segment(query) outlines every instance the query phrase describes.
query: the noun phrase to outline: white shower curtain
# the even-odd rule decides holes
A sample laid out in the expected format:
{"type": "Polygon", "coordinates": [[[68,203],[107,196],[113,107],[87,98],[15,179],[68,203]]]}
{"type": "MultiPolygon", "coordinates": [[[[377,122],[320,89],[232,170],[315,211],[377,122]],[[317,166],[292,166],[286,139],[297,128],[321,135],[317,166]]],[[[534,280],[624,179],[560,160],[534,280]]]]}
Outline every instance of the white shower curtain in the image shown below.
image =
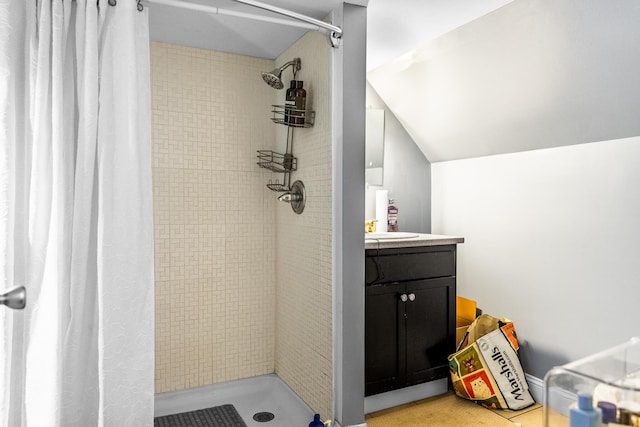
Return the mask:
{"type": "Polygon", "coordinates": [[[105,0],[0,0],[0,292],[23,284],[27,290],[27,307],[17,312],[0,305],[0,427],[144,426],[153,424],[153,379],[154,355],[153,304],[154,300],[149,81],[148,11],[138,12],[136,0],[118,0],[114,7],[105,0]]]}

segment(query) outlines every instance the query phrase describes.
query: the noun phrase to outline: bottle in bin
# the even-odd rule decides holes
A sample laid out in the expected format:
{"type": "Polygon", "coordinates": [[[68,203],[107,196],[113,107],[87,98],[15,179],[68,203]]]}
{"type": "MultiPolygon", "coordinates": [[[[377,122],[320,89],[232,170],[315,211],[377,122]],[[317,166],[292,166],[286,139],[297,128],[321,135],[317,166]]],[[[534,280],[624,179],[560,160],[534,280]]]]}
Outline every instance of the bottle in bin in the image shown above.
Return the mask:
{"type": "Polygon", "coordinates": [[[295,110],[292,115],[294,116],[293,123],[301,127],[305,124],[306,97],[306,91],[303,87],[303,81],[297,81],[296,88],[294,91],[294,106],[295,110]]]}
{"type": "Polygon", "coordinates": [[[570,427],[601,427],[602,415],[601,409],[593,406],[593,398],[591,394],[582,392],[578,392],[577,406],[570,408],[569,421],[570,427]]]}
{"type": "Polygon", "coordinates": [[[291,110],[295,108],[295,103],[294,93],[296,89],[297,85],[297,80],[291,80],[290,84],[290,88],[287,89],[285,97],[285,104],[284,119],[285,123],[290,124],[294,124],[294,118],[291,110]]]}

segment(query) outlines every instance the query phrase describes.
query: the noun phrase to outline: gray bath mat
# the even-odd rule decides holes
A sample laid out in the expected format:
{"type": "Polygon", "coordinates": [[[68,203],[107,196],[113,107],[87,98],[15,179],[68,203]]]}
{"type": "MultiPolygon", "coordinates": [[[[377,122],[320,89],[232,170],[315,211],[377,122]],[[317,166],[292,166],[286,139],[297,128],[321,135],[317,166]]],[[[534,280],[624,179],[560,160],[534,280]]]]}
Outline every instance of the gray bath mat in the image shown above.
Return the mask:
{"type": "Polygon", "coordinates": [[[233,405],[229,404],[200,410],[164,416],[154,418],[154,427],[247,427],[242,419],[233,405]]]}

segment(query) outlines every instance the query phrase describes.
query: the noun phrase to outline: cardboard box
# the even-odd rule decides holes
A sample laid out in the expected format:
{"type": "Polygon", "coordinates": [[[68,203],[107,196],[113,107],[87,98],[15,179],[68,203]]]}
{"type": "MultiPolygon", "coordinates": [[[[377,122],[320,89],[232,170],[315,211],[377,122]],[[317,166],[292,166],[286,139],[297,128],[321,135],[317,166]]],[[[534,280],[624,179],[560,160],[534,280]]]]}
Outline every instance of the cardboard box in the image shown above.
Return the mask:
{"type": "Polygon", "coordinates": [[[469,326],[472,322],[462,318],[456,318],[456,350],[458,347],[460,342],[462,341],[469,326]]]}
{"type": "Polygon", "coordinates": [[[476,301],[457,296],[456,301],[456,348],[463,338],[470,324],[475,320],[477,313],[476,301]]]}

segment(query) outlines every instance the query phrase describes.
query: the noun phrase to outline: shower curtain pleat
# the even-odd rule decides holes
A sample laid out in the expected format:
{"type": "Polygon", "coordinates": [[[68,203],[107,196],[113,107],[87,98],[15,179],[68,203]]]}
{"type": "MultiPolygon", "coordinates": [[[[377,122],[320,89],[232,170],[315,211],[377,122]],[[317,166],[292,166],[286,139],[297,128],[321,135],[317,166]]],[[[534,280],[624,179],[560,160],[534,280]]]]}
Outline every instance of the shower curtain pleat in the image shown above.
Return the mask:
{"type": "Polygon", "coordinates": [[[0,308],[0,427],[33,426],[149,426],[153,424],[154,302],[150,132],[148,11],[138,12],[134,1],[120,2],[113,8],[104,0],[61,0],[50,2],[0,0],[0,290],[23,284],[27,289],[27,308],[19,313],[0,308]]]}

